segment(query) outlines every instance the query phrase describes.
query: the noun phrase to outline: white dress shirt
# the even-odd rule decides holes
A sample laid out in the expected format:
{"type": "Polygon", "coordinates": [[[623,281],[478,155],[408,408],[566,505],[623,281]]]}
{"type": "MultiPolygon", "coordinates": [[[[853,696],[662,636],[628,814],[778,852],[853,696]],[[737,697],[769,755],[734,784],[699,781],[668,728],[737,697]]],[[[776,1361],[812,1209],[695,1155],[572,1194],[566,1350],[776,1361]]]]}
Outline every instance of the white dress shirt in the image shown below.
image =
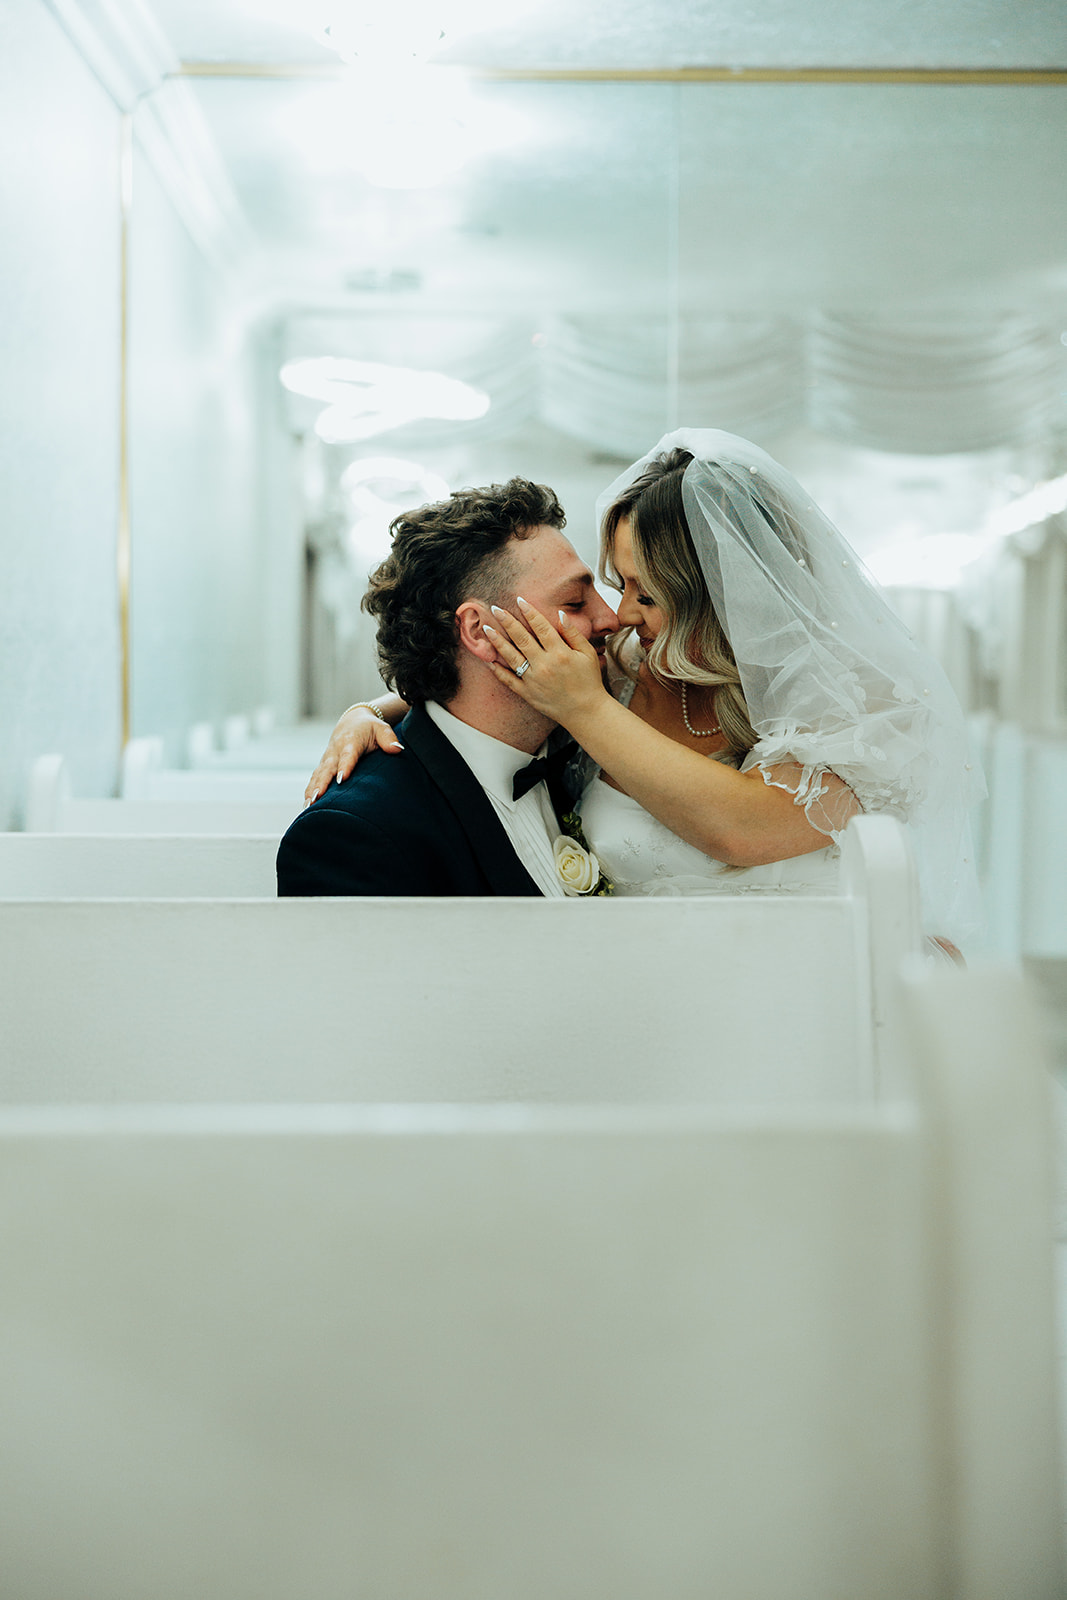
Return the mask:
{"type": "Polygon", "coordinates": [[[538,782],[518,801],[511,799],[514,774],[532,759],[530,755],[460,721],[436,702],[427,701],[427,714],[464,760],[485,792],[523,865],[545,896],[564,898],[564,892],[555,865],[552,844],[561,831],[544,781],[538,782]]]}

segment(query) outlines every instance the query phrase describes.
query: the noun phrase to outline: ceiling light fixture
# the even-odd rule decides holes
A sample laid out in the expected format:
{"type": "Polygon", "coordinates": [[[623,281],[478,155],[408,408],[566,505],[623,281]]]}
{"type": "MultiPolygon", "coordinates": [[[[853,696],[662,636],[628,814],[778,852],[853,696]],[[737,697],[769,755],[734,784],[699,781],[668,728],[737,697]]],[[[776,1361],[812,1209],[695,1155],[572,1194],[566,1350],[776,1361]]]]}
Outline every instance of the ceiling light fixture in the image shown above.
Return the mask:
{"type": "Polygon", "coordinates": [[[352,520],[346,535],[346,545],[355,564],[362,570],[368,570],[387,556],[391,547],[390,524],[397,515],[426,503],[446,499],[450,491],[446,479],[415,462],[397,457],[369,457],[352,462],[342,474],[340,482],[352,512],[352,520]]]}
{"type": "Polygon", "coordinates": [[[491,399],[485,392],[443,374],[345,358],[322,358],[288,361],[279,373],[285,389],[327,403],[316,422],[315,431],[325,443],[357,443],[419,419],[461,421],[478,419],[488,411],[491,399]]]}

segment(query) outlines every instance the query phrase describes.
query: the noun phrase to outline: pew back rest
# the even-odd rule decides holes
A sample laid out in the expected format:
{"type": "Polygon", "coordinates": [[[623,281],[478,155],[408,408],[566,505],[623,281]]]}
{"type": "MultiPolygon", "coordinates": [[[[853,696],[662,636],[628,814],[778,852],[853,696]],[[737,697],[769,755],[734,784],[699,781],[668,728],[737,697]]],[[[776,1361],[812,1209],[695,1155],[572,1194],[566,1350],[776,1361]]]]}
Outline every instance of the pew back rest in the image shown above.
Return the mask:
{"type": "Polygon", "coordinates": [[[923,1335],[919,1144],[901,1118],[872,1112],[756,1122],[700,1113],[428,1111],[417,1106],[382,1113],[289,1107],[283,1120],[230,1111],[0,1114],[0,1275],[19,1316],[0,1336],[13,1404],[0,1437],[0,1471],[35,1488],[5,1508],[5,1567],[13,1595],[76,1594],[83,1600],[186,1600],[194,1594],[288,1600],[298,1594],[647,1600],[746,1595],[748,1600],[942,1600],[933,1582],[936,1489],[923,1335]]]}
{"type": "Polygon", "coordinates": [[[277,769],[255,770],[221,768],[202,768],[186,770],[164,768],[144,773],[137,784],[127,786],[122,794],[125,801],[189,803],[258,803],[279,802],[287,806],[290,820],[304,805],[304,789],[311,770],[304,765],[277,769]]]}
{"type": "Polygon", "coordinates": [[[745,1596],[746,1600],[1059,1599],[1063,1592],[1051,1282],[1048,1100],[1034,1024],[1014,976],[949,972],[907,984],[900,1000],[915,1021],[919,1098],[881,1107],[43,1107],[0,1109],[0,1276],[11,1313],[0,1325],[0,1349],[11,1399],[0,1436],[5,1574],[12,1593],[97,1600],[352,1593],[434,1596],[435,1600],[745,1596]]]}
{"type": "Polygon", "coordinates": [[[661,900],[408,899],[0,903],[0,953],[12,995],[3,1017],[1,1100],[692,1101],[865,1100],[899,1086],[899,1048],[891,988],[901,957],[917,948],[913,881],[900,828],[888,818],[868,818],[847,837],[841,894],[822,897],[759,895],[661,900]]]}
{"type": "Polygon", "coordinates": [[[0,833],[0,900],[170,898],[248,898],[273,899],[276,895],[277,835],[82,835],[62,833],[0,833]]]}
{"type": "MultiPolygon", "coordinates": [[[[68,773],[60,755],[39,756],[32,766],[24,818],[27,832],[94,834],[273,834],[279,839],[302,806],[305,775],[293,772],[258,775],[238,773],[234,783],[225,774],[175,773],[160,776],[191,780],[189,786],[164,798],[72,798],[68,773]]],[[[140,775],[136,787],[152,782],[153,774],[149,768],[140,775]]]]}
{"type": "Polygon", "coordinates": [[[43,831],[89,834],[133,835],[138,834],[272,834],[279,840],[300,808],[285,801],[273,800],[158,800],[132,801],[105,799],[71,799],[53,815],[53,821],[43,831]]]}
{"type": "Polygon", "coordinates": [[[0,902],[0,955],[11,996],[4,1010],[1,1097],[6,1100],[635,1100],[852,1096],[869,1091],[873,1070],[866,1016],[869,986],[856,976],[855,923],[846,900],[752,900],[726,902],[436,900],[0,902]]]}
{"type": "Polygon", "coordinates": [[[1048,961],[1067,958],[1067,840],[1063,826],[1064,797],[1067,792],[1067,739],[1052,732],[1030,730],[984,713],[972,720],[972,737],[988,778],[989,796],[978,811],[979,864],[986,916],[985,949],[1007,958],[1031,957],[1048,961]]]}
{"type": "Polygon", "coordinates": [[[315,767],[329,740],[333,723],[322,719],[309,719],[299,723],[267,728],[246,743],[228,749],[216,750],[211,737],[194,739],[191,731],[187,754],[188,767],[222,771],[297,769],[307,778],[315,767]]]}
{"type": "Polygon", "coordinates": [[[1027,803],[1021,855],[1021,911],[1023,955],[1063,961],[1067,956],[1067,839],[1064,827],[1065,801],[1067,797],[1067,739],[1034,735],[1030,738],[1025,773],[1027,803]]]}

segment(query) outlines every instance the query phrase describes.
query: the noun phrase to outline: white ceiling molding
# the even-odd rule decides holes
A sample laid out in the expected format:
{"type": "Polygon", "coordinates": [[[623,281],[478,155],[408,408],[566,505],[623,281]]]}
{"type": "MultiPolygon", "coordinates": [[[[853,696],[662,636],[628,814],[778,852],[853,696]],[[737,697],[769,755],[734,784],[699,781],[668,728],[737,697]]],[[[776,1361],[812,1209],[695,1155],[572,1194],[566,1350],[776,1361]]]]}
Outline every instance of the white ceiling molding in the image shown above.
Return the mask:
{"type": "Polygon", "coordinates": [[[162,83],[168,74],[179,70],[180,62],[150,9],[139,0],[46,0],[47,5],[73,42],[93,73],[121,111],[132,111],[138,102],[162,83]]]}
{"type": "Polygon", "coordinates": [[[244,214],[191,87],[177,76],[181,64],[144,0],[45,0],[95,76],[122,112],[133,115],[137,144],[150,163],[173,206],[199,249],[219,270],[248,269],[258,252],[244,214]]]}
{"type": "MultiPolygon", "coordinates": [[[[260,251],[191,87],[185,81],[170,79],[138,107],[135,123],[136,142],[153,168],[174,207],[197,246],[218,269],[251,275],[260,251]]],[[[133,203],[136,214],[136,186],[133,203]]]]}

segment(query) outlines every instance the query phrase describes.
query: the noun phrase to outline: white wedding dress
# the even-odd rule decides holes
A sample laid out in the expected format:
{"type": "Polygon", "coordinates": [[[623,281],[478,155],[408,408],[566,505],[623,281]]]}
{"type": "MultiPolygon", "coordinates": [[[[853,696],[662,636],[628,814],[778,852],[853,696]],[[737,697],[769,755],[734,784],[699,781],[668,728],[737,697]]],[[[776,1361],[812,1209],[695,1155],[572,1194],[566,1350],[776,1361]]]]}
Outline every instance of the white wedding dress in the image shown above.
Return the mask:
{"type": "MultiPolygon", "coordinates": [[[[780,893],[836,894],[839,875],[839,849],[830,841],[824,849],[770,864],[744,868],[729,867],[679,838],[631,798],[604,781],[598,772],[585,789],[580,805],[582,830],[602,869],[620,896],[679,896],[767,892],[780,893]]],[[[614,696],[628,706],[634,687],[633,681],[617,673],[609,673],[614,696]]],[[[745,771],[755,762],[745,761],[740,770],[745,771]]]]}
{"type": "Polygon", "coordinates": [[[677,896],[766,892],[836,893],[838,884],[839,850],[832,844],[815,852],[769,864],[745,868],[730,868],[680,839],[632,799],[597,776],[586,790],[581,803],[582,830],[604,873],[613,881],[616,895],[677,896]]]}

